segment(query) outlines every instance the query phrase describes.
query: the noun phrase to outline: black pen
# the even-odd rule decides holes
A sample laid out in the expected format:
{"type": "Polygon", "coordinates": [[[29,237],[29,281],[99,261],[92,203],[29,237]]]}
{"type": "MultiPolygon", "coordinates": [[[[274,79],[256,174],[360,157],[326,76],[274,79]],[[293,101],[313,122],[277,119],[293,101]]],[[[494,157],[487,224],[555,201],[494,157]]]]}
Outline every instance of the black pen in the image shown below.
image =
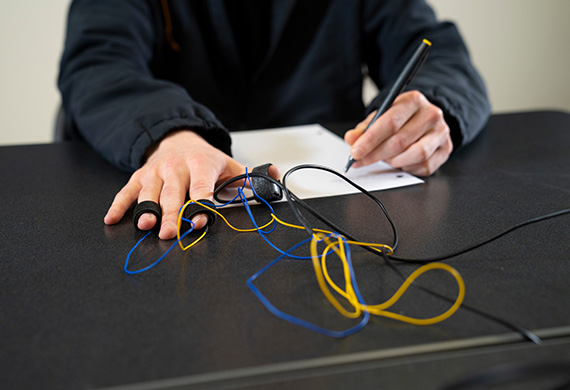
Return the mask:
{"type": "MultiPolygon", "coordinates": [[[[427,56],[431,47],[431,42],[424,38],[420,45],[416,50],[390,89],[388,93],[378,108],[376,113],[362,134],[367,131],[374,122],[391,107],[394,101],[412,79],[421,67],[427,56]]],[[[345,170],[345,174],[349,169],[356,160],[350,155],[345,170]]]]}

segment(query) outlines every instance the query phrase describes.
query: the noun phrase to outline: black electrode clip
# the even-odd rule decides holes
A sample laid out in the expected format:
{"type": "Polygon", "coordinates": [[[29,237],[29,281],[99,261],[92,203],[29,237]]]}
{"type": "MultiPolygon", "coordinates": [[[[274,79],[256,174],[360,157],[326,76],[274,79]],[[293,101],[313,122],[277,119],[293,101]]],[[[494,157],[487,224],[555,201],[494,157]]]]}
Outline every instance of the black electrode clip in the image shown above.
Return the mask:
{"type": "Polygon", "coordinates": [[[282,199],[283,195],[283,187],[280,181],[275,179],[269,175],[269,167],[273,164],[267,163],[253,168],[251,172],[232,177],[215,189],[214,194],[214,199],[221,204],[225,204],[231,201],[236,204],[242,201],[239,199],[229,200],[220,198],[220,194],[234,183],[245,180],[250,180],[254,196],[250,196],[245,200],[249,201],[255,199],[257,202],[262,203],[262,199],[268,202],[278,201],[282,199]]]}
{"type": "Polygon", "coordinates": [[[154,226],[152,230],[155,231],[159,231],[161,224],[162,212],[161,208],[159,204],[153,201],[144,201],[137,204],[134,209],[133,216],[133,222],[137,230],[141,230],[138,226],[138,222],[141,216],[146,213],[150,213],[156,216],[157,221],[154,226]]]}
{"type": "Polygon", "coordinates": [[[267,163],[253,168],[250,178],[253,189],[256,196],[254,196],[256,200],[261,203],[260,197],[261,198],[268,202],[281,200],[283,195],[281,186],[277,184],[273,178],[269,174],[269,167],[273,164],[267,163]]]}
{"type": "Polygon", "coordinates": [[[206,206],[213,209],[215,207],[214,203],[210,200],[206,199],[199,199],[198,201],[188,204],[186,207],[183,214],[183,218],[190,220],[198,214],[206,214],[208,218],[208,221],[205,227],[206,229],[212,225],[213,225],[216,220],[217,214],[211,210],[203,206],[206,206]]]}

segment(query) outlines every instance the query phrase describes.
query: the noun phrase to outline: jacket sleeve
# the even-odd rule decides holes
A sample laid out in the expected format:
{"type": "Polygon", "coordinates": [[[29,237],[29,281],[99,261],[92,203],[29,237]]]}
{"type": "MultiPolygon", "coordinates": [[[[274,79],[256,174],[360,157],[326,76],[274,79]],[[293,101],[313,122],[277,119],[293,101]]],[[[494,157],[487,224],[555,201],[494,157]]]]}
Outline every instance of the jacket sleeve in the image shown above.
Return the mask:
{"type": "Polygon", "coordinates": [[[226,153],[230,154],[231,139],[226,129],[206,107],[193,100],[185,89],[175,84],[154,77],[151,68],[154,52],[163,42],[161,20],[160,9],[147,0],[74,0],[69,10],[66,40],[60,68],[58,83],[61,92],[67,127],[77,132],[101,154],[114,165],[126,171],[133,171],[140,167],[146,150],[170,132],[180,129],[191,129],[203,136],[206,140],[226,153]]]}
{"type": "MultiPolygon", "coordinates": [[[[490,114],[490,108],[484,83],[472,64],[468,52],[458,31],[452,23],[437,21],[434,13],[424,0],[392,0],[384,2],[370,1],[365,3],[363,10],[364,26],[364,51],[370,75],[381,91],[385,91],[391,82],[395,79],[424,37],[433,43],[430,53],[421,69],[405,90],[419,90],[433,103],[443,110],[446,121],[450,127],[455,150],[474,139],[484,126],[490,114]]],[[[368,113],[378,107],[383,94],[380,92],[368,108],[368,113]]]]}

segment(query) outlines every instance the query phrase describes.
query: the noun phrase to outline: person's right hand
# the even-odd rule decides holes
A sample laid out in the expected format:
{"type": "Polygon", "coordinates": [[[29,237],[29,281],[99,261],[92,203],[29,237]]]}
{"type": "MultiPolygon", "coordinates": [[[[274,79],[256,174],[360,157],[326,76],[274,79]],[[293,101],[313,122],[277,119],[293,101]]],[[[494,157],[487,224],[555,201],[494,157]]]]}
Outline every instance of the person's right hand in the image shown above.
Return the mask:
{"type": "MultiPolygon", "coordinates": [[[[178,213],[183,204],[188,190],[191,199],[212,199],[215,186],[230,178],[245,172],[245,167],[226,154],[211,145],[195,132],[183,130],[173,133],[164,138],[150,154],[142,167],[133,173],[129,181],[116,196],[103,221],[108,225],[118,223],[130,207],[136,201],[141,202],[149,200],[158,203],[162,209],[162,221],[159,234],[160,239],[170,239],[176,237],[178,213]]],[[[157,221],[153,214],[147,213],[141,216],[138,222],[139,230],[149,230],[153,228],[157,221]]],[[[196,229],[202,228],[207,222],[207,217],[203,214],[199,214],[193,220],[196,229]]],[[[278,175],[278,170],[273,170],[269,174],[278,175]]]]}

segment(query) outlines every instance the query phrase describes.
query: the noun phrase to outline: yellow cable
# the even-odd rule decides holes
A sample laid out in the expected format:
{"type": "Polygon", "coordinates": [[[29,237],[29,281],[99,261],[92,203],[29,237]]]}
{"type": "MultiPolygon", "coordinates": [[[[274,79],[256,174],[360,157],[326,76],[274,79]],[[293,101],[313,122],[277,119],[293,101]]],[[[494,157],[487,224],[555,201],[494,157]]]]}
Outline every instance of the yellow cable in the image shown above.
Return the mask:
{"type": "MultiPolygon", "coordinates": [[[[321,258],[321,265],[314,267],[318,280],[324,279],[336,292],[347,300],[354,308],[363,311],[367,311],[372,314],[382,316],[417,325],[431,325],[442,321],[448,318],[456,312],[463,302],[465,294],[465,285],[463,280],[459,273],[452,267],[443,263],[433,263],[427,264],[419,268],[410,275],[391,298],[382,304],[374,305],[364,305],[358,302],[351,279],[347,260],[343,249],[341,249],[339,257],[343,265],[344,275],[347,286],[344,291],[335,283],[331,279],[326,266],[326,257],[332,245],[337,245],[341,248],[344,247],[339,237],[339,242],[332,243],[327,246],[324,251],[321,258]],[[454,303],[447,311],[440,315],[431,318],[423,319],[419,319],[390,312],[385,310],[393,306],[410,286],[414,280],[424,273],[434,269],[441,269],[447,271],[455,278],[459,288],[458,295],[454,303]]],[[[341,305],[330,292],[327,287],[319,283],[322,292],[338,311],[346,317],[353,318],[352,314],[348,317],[346,309],[338,310],[341,305]]],[[[316,240],[311,241],[311,252],[314,257],[316,254],[316,240]]],[[[364,243],[353,243],[357,245],[361,245],[364,243]]]]}
{"type": "MultiPolygon", "coordinates": [[[[364,305],[358,301],[350,273],[350,269],[344,247],[345,242],[349,245],[365,246],[379,252],[385,251],[388,255],[393,254],[393,249],[389,246],[384,244],[347,241],[343,236],[335,235],[330,231],[319,229],[313,229],[314,231],[310,246],[312,261],[317,281],[322,292],[337,311],[347,318],[358,318],[364,310],[372,314],[381,316],[416,325],[431,325],[442,321],[448,318],[456,312],[463,302],[465,294],[465,284],[460,274],[451,266],[441,263],[432,263],[424,265],[413,272],[396,291],[390,299],[383,303],[374,305],[364,305]],[[414,280],[426,272],[435,269],[441,269],[450,273],[455,279],[460,290],[453,305],[445,312],[432,318],[420,319],[394,313],[386,310],[394,305],[408,289],[414,280]],[[326,263],[327,255],[331,250],[335,252],[341,261],[345,280],[345,289],[340,288],[329,275],[326,263]],[[355,311],[348,311],[335,297],[328,286],[346,300],[355,311]],[[319,259],[317,252],[317,246],[318,242],[324,242],[326,246],[319,259]]],[[[195,203],[200,205],[206,209],[215,213],[232,229],[238,232],[255,232],[257,228],[236,228],[218,211],[209,206],[194,200],[189,200],[182,208],[179,214],[177,225],[177,236],[180,240],[180,233],[183,213],[189,204],[195,203]]],[[[281,220],[271,212],[271,220],[258,229],[263,229],[275,221],[285,227],[306,230],[303,226],[295,225],[281,220]]],[[[206,235],[205,231],[195,241],[184,247],[179,240],[181,249],[187,250],[199,242],[206,235]]]]}
{"type": "MultiPolygon", "coordinates": [[[[317,280],[322,292],[332,305],[344,316],[348,318],[356,318],[360,316],[361,312],[360,308],[355,307],[355,311],[351,313],[344,309],[344,308],[332,294],[327,286],[319,263],[318,256],[316,256],[316,246],[318,241],[314,236],[311,241],[311,245],[312,261],[314,267],[317,280]]],[[[320,234],[316,236],[320,239],[324,239],[324,235],[320,234]]]]}
{"type": "MultiPolygon", "coordinates": [[[[258,229],[255,228],[250,228],[246,229],[234,227],[219,211],[200,202],[191,199],[187,202],[184,205],[181,209],[178,217],[177,226],[177,238],[180,240],[181,232],[180,234],[181,229],[182,217],[187,206],[193,203],[197,204],[203,207],[208,210],[213,212],[222,218],[227,225],[232,229],[239,232],[254,232],[258,229]]],[[[201,236],[190,244],[184,247],[181,241],[179,241],[179,246],[185,251],[193,246],[203,238],[206,232],[204,232],[201,236]]],[[[272,214],[272,218],[269,222],[258,228],[262,229],[270,225],[273,221],[273,214],[272,214]]]]}
{"type": "MultiPolygon", "coordinates": [[[[271,213],[272,218],[277,222],[282,225],[284,226],[302,230],[306,230],[305,227],[285,222],[281,220],[275,215],[271,213]]],[[[314,228],[313,231],[319,232],[321,233],[332,234],[332,231],[323,230],[323,229],[314,228]]]]}
{"type": "MultiPolygon", "coordinates": [[[[328,245],[323,252],[321,259],[321,266],[323,273],[323,275],[328,284],[340,295],[346,299],[350,302],[352,299],[352,294],[348,291],[348,287],[351,285],[350,280],[350,271],[348,266],[348,262],[342,261],[343,268],[345,281],[345,290],[343,290],[333,281],[328,272],[328,268],[326,264],[327,253],[332,245],[337,245],[337,241],[328,245]]],[[[339,256],[341,259],[343,258],[339,256]]]]}

